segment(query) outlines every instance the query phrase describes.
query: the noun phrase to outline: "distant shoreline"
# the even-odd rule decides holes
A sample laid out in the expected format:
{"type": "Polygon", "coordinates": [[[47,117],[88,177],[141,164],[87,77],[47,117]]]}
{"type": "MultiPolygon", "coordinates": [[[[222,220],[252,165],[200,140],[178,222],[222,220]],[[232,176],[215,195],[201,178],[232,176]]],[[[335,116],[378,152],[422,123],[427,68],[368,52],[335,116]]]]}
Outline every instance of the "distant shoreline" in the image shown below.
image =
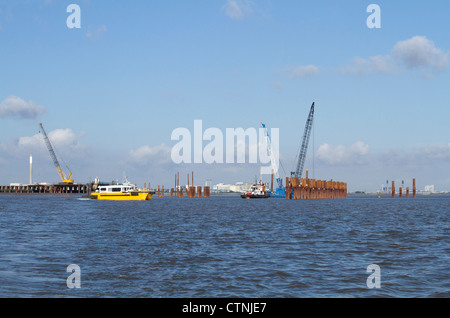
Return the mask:
{"type": "MultiPolygon", "coordinates": [[[[381,193],[383,194],[377,193],[348,193],[349,196],[389,196],[390,198],[391,194],[389,193],[381,193]]],[[[450,192],[440,193],[425,193],[417,192],[416,195],[419,196],[450,196],[450,192]]],[[[403,193],[403,197],[407,198],[406,197],[405,193],[403,193]]],[[[398,195],[400,194],[396,193],[396,197],[398,197],[398,195]]],[[[410,198],[412,195],[412,193],[410,193],[410,198]]]]}

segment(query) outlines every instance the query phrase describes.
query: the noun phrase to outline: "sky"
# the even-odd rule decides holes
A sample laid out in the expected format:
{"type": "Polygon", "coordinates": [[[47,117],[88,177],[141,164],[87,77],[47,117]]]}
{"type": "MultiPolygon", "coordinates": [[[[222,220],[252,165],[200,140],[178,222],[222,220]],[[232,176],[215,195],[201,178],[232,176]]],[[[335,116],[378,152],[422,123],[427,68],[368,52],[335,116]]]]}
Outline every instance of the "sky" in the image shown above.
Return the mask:
{"type": "Polygon", "coordinates": [[[450,21],[448,1],[272,1],[268,0],[116,1],[0,0],[0,184],[29,183],[29,154],[33,152],[33,182],[60,182],[39,130],[39,123],[43,123],[62,165],[69,167],[76,182],[84,183],[97,177],[104,181],[121,180],[125,174],[132,183],[173,186],[175,173],[180,172],[182,183],[187,183],[185,176],[193,171],[196,184],[203,185],[209,179],[213,184],[255,180],[262,164],[198,163],[175,163],[170,153],[178,141],[170,138],[176,128],[186,128],[193,134],[195,120],[202,120],[203,129],[216,128],[225,133],[227,128],[259,129],[262,123],[279,130],[280,175],[283,179],[293,171],[310,106],[315,103],[314,124],[305,165],[310,171],[310,178],[348,182],[349,191],[377,191],[387,181],[411,187],[415,177],[418,189],[431,184],[439,191],[450,191],[450,105],[449,86],[450,21]],[[374,17],[366,10],[370,4],[377,4],[381,14],[374,17]],[[79,15],[75,19],[68,7],[72,4],[78,5],[79,15]],[[67,20],[80,22],[80,27],[70,28],[67,20]],[[379,22],[380,27],[370,28],[367,20],[379,22]]]}

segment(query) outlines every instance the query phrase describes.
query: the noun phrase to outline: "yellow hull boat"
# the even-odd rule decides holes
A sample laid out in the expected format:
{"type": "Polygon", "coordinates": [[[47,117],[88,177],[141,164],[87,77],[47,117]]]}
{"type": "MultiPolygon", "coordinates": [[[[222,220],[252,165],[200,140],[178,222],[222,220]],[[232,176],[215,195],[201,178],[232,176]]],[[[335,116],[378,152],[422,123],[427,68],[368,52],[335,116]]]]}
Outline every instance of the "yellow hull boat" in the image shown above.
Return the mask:
{"type": "Polygon", "coordinates": [[[152,197],[154,193],[149,191],[128,191],[130,192],[110,193],[91,193],[91,200],[105,200],[126,201],[142,201],[151,200],[152,197]]]}
{"type": "Polygon", "coordinates": [[[94,186],[95,191],[90,193],[91,200],[101,200],[124,201],[146,201],[151,199],[155,191],[138,189],[136,186],[128,182],[122,183],[116,183],[104,185],[98,184],[98,180],[94,186]]]}

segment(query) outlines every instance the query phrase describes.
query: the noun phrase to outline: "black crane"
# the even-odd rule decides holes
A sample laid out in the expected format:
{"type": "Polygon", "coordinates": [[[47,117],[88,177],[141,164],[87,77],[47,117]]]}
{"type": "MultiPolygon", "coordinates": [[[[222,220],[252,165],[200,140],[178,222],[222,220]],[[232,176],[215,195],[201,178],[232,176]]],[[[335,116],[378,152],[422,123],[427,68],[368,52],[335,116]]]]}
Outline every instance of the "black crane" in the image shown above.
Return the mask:
{"type": "Polygon", "coordinates": [[[291,177],[301,178],[303,169],[304,167],[306,156],[311,133],[311,129],[313,124],[314,112],[314,108],[315,104],[313,101],[313,103],[310,110],[308,118],[306,122],[303,138],[301,147],[299,153],[297,157],[297,164],[296,171],[292,172],[291,173],[291,177]]]}

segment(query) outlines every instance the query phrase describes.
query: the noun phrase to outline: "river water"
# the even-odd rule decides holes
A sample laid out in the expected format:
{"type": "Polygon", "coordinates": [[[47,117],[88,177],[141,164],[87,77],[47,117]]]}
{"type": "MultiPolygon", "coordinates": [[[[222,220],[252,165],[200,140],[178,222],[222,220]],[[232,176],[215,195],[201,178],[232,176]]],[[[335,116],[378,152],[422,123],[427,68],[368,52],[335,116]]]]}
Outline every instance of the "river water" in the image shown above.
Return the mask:
{"type": "Polygon", "coordinates": [[[237,196],[212,196],[208,198],[157,198],[144,202],[114,202],[85,200],[80,196],[34,195],[0,195],[0,297],[98,297],[181,298],[239,297],[252,298],[409,297],[450,297],[449,234],[450,196],[420,196],[415,199],[362,196],[351,196],[347,199],[298,201],[273,198],[262,200],[244,200],[237,196]],[[379,288],[369,288],[368,279],[373,273],[378,275],[369,281],[380,283],[379,288]],[[67,273],[67,267],[72,264],[78,265],[79,271],[67,273]],[[367,271],[370,264],[377,264],[379,272],[367,271]],[[68,277],[71,283],[79,283],[79,288],[68,288],[68,277]]]}

